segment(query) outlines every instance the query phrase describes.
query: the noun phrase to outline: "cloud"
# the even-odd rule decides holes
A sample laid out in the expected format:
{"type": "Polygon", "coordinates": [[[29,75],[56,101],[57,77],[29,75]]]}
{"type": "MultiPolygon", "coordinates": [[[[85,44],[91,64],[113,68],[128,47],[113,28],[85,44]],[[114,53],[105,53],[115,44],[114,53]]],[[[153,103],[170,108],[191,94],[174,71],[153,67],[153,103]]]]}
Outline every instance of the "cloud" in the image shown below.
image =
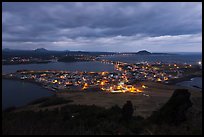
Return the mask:
{"type": "Polygon", "coordinates": [[[143,47],[139,45],[146,44],[145,48],[152,50],[156,49],[155,47],[160,47],[158,50],[168,51],[169,46],[175,47],[175,45],[179,46],[183,45],[186,50],[188,49],[184,45],[190,45],[195,47],[194,51],[200,51],[202,38],[200,36],[202,28],[202,2],[193,3],[177,2],[166,3],[134,2],[118,3],[120,2],[99,2],[85,3],[81,2],[53,3],[44,2],[28,3],[10,3],[3,3],[2,10],[2,28],[3,47],[33,49],[44,46],[49,49],[53,49],[62,50],[67,49],[72,50],[88,50],[97,51],[95,50],[105,51],[109,50],[116,51],[130,51],[126,48],[133,46],[139,49],[143,47]],[[189,41],[188,38],[193,38],[198,40],[189,41]]]}
{"type": "MultiPolygon", "coordinates": [[[[194,52],[201,51],[202,49],[201,42],[202,44],[202,34],[200,33],[201,34],[183,35],[175,35],[177,36],[171,35],[159,36],[153,37],[136,35],[132,36],[124,36],[102,37],[95,38],[85,37],[79,37],[75,39],[67,38],[62,38],[61,40],[49,42],[33,42],[29,41],[25,42],[15,42],[9,43],[14,48],[15,48],[17,44],[19,44],[19,48],[23,49],[26,47],[29,49],[33,49],[33,47],[38,48],[42,47],[53,50],[68,50],[66,49],[73,50],[92,51],[108,51],[129,52],[136,52],[142,49],[145,49],[154,52],[179,52],[177,51],[187,52],[189,51],[194,52]]],[[[4,43],[4,44],[8,44],[8,43],[4,43]]]]}

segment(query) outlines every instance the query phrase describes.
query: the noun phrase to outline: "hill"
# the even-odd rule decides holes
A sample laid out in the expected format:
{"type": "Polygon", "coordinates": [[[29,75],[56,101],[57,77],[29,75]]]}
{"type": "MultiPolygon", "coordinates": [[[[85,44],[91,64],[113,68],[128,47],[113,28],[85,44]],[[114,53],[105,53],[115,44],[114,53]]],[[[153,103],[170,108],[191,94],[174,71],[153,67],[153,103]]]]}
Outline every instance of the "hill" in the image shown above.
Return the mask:
{"type": "Polygon", "coordinates": [[[34,50],[36,52],[48,52],[48,50],[43,48],[39,48],[34,50]]]}
{"type": "MultiPolygon", "coordinates": [[[[41,99],[34,101],[28,105],[20,108],[12,108],[2,111],[2,117],[3,135],[13,134],[21,134],[43,135],[47,134],[52,135],[108,135],[106,134],[114,135],[119,135],[123,134],[128,135],[149,134],[147,135],[163,134],[167,135],[192,134],[202,134],[202,97],[196,98],[195,99],[195,95],[189,93],[189,91],[179,89],[181,90],[175,90],[173,94],[169,100],[159,109],[148,118],[144,118],[138,115],[133,115],[130,121],[126,121],[122,116],[122,112],[123,110],[120,106],[114,105],[111,107],[106,108],[101,106],[93,105],[86,105],[82,101],[83,105],[77,104],[73,104],[73,98],[67,98],[54,96],[41,99]],[[191,97],[189,96],[194,95],[191,97]]],[[[144,105],[136,107],[136,110],[144,107],[145,104],[146,103],[142,102],[144,105]]],[[[92,94],[94,92],[85,93],[88,95],[92,94]]]]}
{"type": "Polygon", "coordinates": [[[151,53],[145,50],[143,50],[136,53],[137,54],[143,55],[147,55],[151,54],[151,53]]]}

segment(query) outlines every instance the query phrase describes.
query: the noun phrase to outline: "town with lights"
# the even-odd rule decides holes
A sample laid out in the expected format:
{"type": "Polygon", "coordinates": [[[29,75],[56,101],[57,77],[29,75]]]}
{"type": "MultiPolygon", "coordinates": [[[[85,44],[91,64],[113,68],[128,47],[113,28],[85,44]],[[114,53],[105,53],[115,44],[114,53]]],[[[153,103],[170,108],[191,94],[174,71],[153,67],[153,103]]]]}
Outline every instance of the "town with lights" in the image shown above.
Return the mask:
{"type": "Polygon", "coordinates": [[[130,64],[122,62],[117,62],[106,60],[102,60],[99,62],[106,63],[110,63],[114,65],[114,72],[105,72],[107,71],[99,72],[82,72],[78,71],[72,72],[68,71],[48,70],[42,71],[20,70],[14,73],[4,74],[3,75],[4,78],[15,79],[20,80],[24,80],[37,83],[48,89],[52,90],[56,92],[65,91],[97,91],[115,93],[127,93],[125,92],[138,93],[143,92],[147,86],[143,84],[144,81],[148,81],[161,83],[166,84],[171,84],[175,79],[179,79],[191,75],[202,70],[202,64],[200,61],[198,65],[182,64],[167,64],[159,62],[153,63],[142,62],[135,64],[130,64]]]}

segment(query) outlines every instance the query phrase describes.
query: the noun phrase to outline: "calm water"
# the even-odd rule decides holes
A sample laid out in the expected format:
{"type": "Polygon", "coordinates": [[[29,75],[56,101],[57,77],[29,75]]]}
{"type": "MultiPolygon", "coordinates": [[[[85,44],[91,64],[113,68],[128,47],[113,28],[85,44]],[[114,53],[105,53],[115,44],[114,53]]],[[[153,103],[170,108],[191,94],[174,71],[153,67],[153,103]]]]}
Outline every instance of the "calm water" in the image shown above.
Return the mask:
{"type": "Polygon", "coordinates": [[[45,89],[44,88],[32,83],[25,82],[13,80],[9,80],[3,79],[2,82],[2,109],[13,106],[17,106],[16,107],[24,105],[36,99],[41,97],[48,96],[52,95],[51,91],[49,91],[45,89]]]}
{"type": "MultiPolygon", "coordinates": [[[[32,83],[24,82],[20,81],[8,80],[3,79],[2,86],[2,107],[3,109],[11,106],[20,106],[25,105],[35,99],[46,96],[50,96],[51,92],[43,88],[38,85],[32,83]]],[[[103,64],[99,62],[74,62],[70,63],[56,62],[52,62],[54,63],[42,64],[33,64],[13,65],[6,65],[2,66],[2,72],[5,73],[15,72],[20,69],[35,70],[48,70],[46,69],[55,70],[62,70],[77,71],[75,70],[82,71],[113,71],[114,69],[113,65],[109,64],[103,64]]]]}
{"type": "Polygon", "coordinates": [[[31,70],[60,70],[77,71],[96,71],[94,72],[103,71],[113,71],[114,69],[113,65],[109,64],[105,64],[98,62],[74,62],[70,63],[56,62],[51,62],[53,63],[41,64],[31,64],[13,65],[3,65],[2,68],[3,73],[7,73],[16,72],[18,70],[24,69],[31,70]]]}
{"type": "Polygon", "coordinates": [[[114,61],[120,61],[124,62],[131,63],[146,62],[144,61],[151,62],[156,62],[173,63],[183,63],[196,64],[200,61],[202,60],[202,54],[200,53],[191,53],[187,54],[183,53],[181,53],[177,55],[123,55],[107,56],[103,57],[103,59],[106,59],[114,61]]]}
{"type": "Polygon", "coordinates": [[[202,77],[196,77],[194,78],[193,78],[189,81],[185,81],[177,83],[176,85],[178,85],[184,87],[192,87],[196,88],[193,86],[200,87],[198,88],[202,89],[202,77]]]}

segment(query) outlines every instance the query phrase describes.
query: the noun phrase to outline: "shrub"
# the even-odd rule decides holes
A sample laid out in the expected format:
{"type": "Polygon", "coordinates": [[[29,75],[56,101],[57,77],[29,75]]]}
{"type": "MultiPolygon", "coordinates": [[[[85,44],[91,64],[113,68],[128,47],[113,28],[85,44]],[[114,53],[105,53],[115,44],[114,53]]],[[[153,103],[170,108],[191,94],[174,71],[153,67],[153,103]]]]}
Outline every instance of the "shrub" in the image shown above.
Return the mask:
{"type": "Polygon", "coordinates": [[[123,106],[122,111],[123,119],[128,120],[130,120],[132,117],[134,111],[133,106],[131,101],[127,101],[123,106]]]}

